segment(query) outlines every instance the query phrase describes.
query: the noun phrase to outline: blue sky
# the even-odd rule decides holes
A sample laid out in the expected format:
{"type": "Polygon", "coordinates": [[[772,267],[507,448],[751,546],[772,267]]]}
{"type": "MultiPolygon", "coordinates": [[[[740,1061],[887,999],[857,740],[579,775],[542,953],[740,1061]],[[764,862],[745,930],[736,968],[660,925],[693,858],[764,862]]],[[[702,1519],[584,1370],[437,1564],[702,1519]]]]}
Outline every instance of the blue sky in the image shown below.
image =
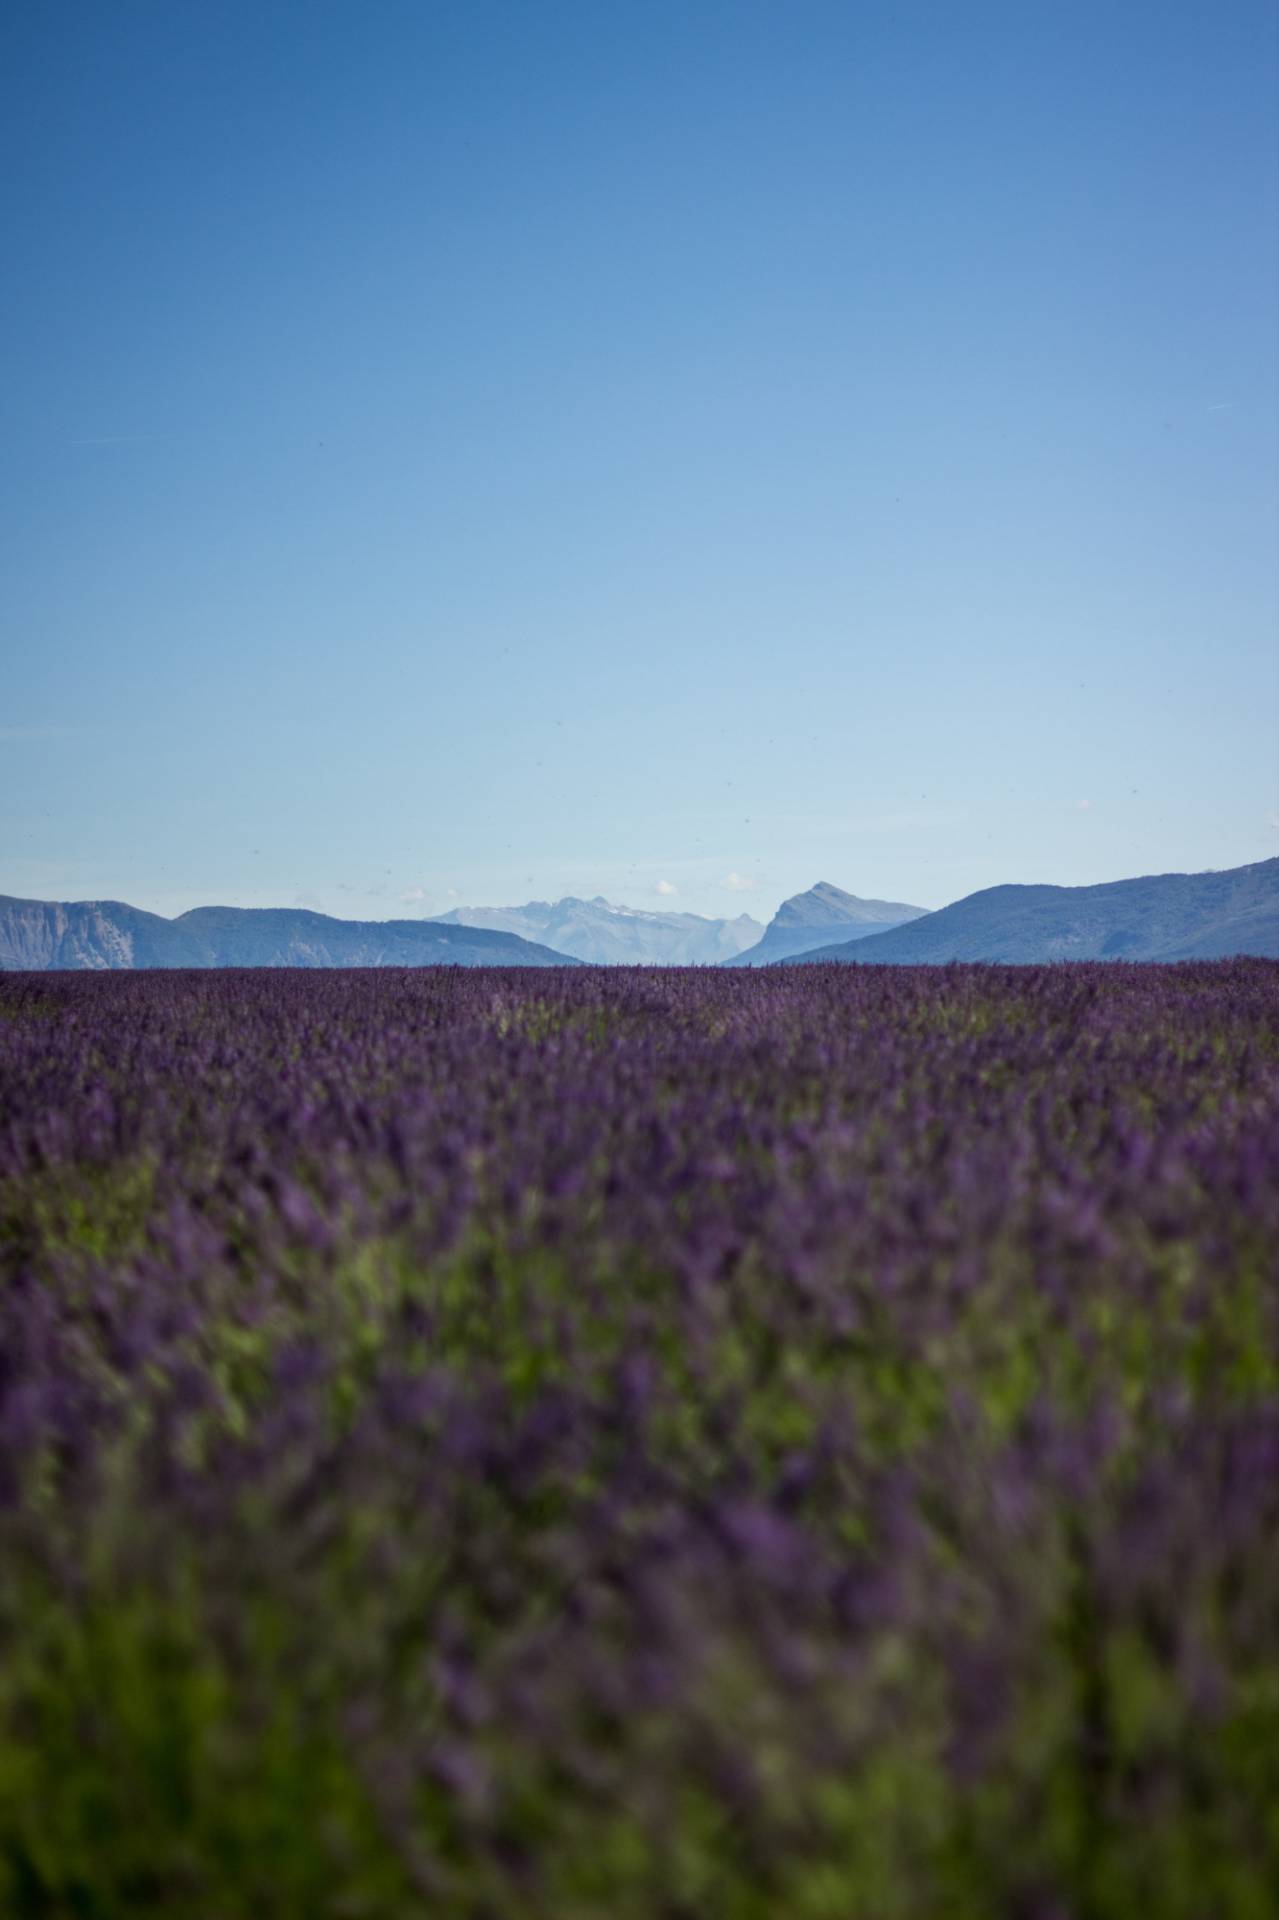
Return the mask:
{"type": "Polygon", "coordinates": [[[1279,853],[1279,31],[1270,1],[945,6],[708,0],[187,4],[10,7],[0,30],[0,188],[6,244],[0,411],[0,890],[45,898],[119,897],[169,913],[200,902],[307,904],[372,918],[573,892],[759,916],[815,879],[931,907],[1002,879],[1080,883],[1151,871],[1229,866],[1279,853]]]}

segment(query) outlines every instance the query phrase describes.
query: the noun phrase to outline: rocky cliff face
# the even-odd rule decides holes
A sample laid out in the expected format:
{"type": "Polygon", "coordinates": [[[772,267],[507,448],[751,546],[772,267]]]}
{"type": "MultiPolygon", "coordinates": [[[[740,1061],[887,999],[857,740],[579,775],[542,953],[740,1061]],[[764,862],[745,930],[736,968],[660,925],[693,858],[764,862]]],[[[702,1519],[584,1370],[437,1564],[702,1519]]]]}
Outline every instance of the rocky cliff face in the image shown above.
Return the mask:
{"type": "Polygon", "coordinates": [[[189,966],[207,964],[196,945],[174,923],[118,902],[43,902],[0,896],[0,970],[96,969],[111,970],[151,965],[189,966]]]}
{"type": "Polygon", "coordinates": [[[0,971],[245,966],[414,966],[434,964],[563,966],[577,964],[567,956],[503,932],[474,931],[414,921],[375,923],[347,922],[302,910],[196,909],[171,921],[118,902],[55,903],[0,896],[0,971]]]}

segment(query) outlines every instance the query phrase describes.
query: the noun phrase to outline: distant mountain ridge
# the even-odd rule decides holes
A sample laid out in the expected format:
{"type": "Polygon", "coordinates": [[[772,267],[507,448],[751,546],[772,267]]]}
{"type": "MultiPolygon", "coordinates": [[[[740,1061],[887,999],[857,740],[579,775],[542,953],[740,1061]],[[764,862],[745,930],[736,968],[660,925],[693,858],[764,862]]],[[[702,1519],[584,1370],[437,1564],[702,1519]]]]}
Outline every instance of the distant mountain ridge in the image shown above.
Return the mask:
{"type": "Polygon", "coordinates": [[[348,922],[304,909],[196,908],[172,920],[114,901],[59,903],[0,896],[0,971],[121,970],[133,968],[467,966],[573,966],[577,961],[506,932],[454,928],[427,921],[348,922]]]}
{"type": "Polygon", "coordinates": [[[704,964],[720,962],[755,944],[765,929],[746,913],[730,919],[714,919],[682,911],[637,909],[618,905],[598,896],[586,901],[569,895],[555,902],[535,901],[513,908],[454,908],[433,923],[505,930],[592,964],[704,964]]]}
{"type": "MultiPolygon", "coordinates": [[[[197,908],[170,920],[118,901],[51,902],[0,896],[0,971],[212,967],[567,966],[586,964],[687,964],[717,959],[713,943],[742,939],[759,925],[744,914],[733,921],[619,907],[602,900],[531,903],[525,908],[457,910],[437,920],[344,921],[305,909],[197,908]],[[584,950],[577,954],[522,935],[509,925],[468,924],[471,913],[489,922],[539,915],[556,939],[571,939],[584,950]]],[[[980,891],[933,913],[903,904],[863,900],[823,883],[785,902],[758,940],[718,960],[720,965],[802,964],[830,960],[852,964],[938,964],[953,960],[1028,963],[1068,959],[1176,960],[1247,955],[1279,958],[1279,856],[1250,866],[1216,872],[1147,876],[1088,887],[1004,885],[980,891]]]]}
{"type": "Polygon", "coordinates": [[[925,916],[928,910],[907,904],[859,898],[824,881],[784,901],[756,944],[722,963],[731,966],[759,966],[771,964],[809,949],[874,935],[925,916]]]}
{"type": "Polygon", "coordinates": [[[1202,873],[1147,876],[1086,887],[1004,885],[974,893],[914,923],[864,939],[831,943],[788,959],[788,965],[838,960],[852,964],[937,964],[954,960],[1021,963],[1074,959],[1117,959],[1164,961],[1244,955],[1279,958],[1279,856],[1247,867],[1202,873]]]}

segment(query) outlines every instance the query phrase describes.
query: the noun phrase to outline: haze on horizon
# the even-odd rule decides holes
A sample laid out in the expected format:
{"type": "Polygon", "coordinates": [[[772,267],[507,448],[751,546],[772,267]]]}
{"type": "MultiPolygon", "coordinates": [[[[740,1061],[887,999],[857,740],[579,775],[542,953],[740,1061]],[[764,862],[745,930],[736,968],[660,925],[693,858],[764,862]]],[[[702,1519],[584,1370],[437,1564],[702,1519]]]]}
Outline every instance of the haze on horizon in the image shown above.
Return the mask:
{"type": "Polygon", "coordinates": [[[174,7],[146,0],[128,8],[10,9],[0,30],[0,189],[7,240],[0,490],[8,541],[1,583],[0,892],[46,899],[117,898],[170,916],[196,904],[293,905],[375,919],[573,895],[758,920],[821,878],[857,894],[937,906],[1002,880],[1071,884],[1246,864],[1279,853],[1279,21],[1269,1],[1057,8],[725,3],[352,4],[174,7]]]}

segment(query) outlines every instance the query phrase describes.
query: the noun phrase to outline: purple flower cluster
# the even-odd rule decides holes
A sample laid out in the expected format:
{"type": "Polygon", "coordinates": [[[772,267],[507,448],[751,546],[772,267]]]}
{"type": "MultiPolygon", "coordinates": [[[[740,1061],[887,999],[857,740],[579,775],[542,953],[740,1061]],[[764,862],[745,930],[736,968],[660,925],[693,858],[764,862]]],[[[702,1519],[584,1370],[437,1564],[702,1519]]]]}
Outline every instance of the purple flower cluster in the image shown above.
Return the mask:
{"type": "Polygon", "coordinates": [[[1247,961],[1167,966],[151,973],[0,978],[0,1911],[25,1916],[410,1916],[929,1920],[1011,1914],[1030,1920],[1262,1920],[1279,1875],[1279,964],[1247,961]]]}

